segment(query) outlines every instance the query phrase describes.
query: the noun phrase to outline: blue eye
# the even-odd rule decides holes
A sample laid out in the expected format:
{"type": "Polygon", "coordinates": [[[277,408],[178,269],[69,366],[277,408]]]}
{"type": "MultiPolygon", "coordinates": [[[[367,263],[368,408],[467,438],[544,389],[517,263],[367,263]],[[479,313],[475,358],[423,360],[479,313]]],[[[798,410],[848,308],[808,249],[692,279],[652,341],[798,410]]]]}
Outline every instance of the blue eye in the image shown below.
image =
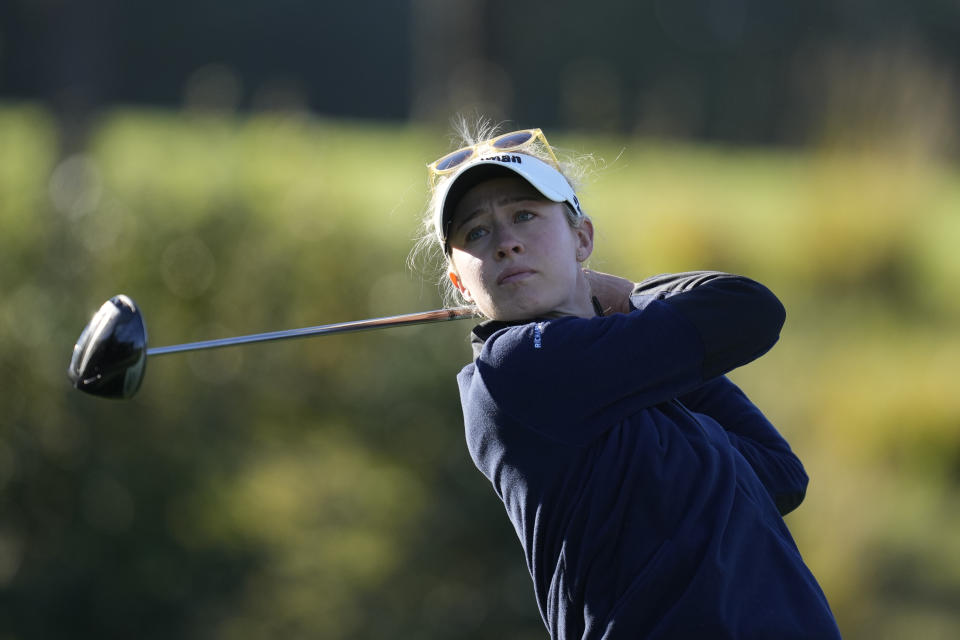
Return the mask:
{"type": "Polygon", "coordinates": [[[465,235],[465,240],[468,242],[479,239],[481,237],[486,233],[484,229],[480,227],[475,227],[467,232],[465,235]]]}
{"type": "Polygon", "coordinates": [[[532,219],[536,216],[533,212],[527,211],[519,211],[514,217],[515,222],[524,222],[532,219]]]}

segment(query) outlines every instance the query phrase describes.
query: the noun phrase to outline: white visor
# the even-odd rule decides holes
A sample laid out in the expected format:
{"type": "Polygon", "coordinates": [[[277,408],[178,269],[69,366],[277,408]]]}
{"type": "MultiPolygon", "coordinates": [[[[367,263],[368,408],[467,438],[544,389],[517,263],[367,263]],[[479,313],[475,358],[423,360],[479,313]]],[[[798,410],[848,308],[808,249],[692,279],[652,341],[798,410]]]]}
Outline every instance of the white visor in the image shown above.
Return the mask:
{"type": "Polygon", "coordinates": [[[461,198],[473,187],[482,182],[495,177],[508,176],[514,174],[523,178],[545,197],[551,201],[567,203],[577,215],[584,216],[578,199],[571,185],[563,175],[551,165],[532,156],[520,153],[504,153],[500,155],[486,156],[466,163],[440,185],[433,218],[435,230],[440,242],[447,251],[447,234],[453,211],[461,198]]]}

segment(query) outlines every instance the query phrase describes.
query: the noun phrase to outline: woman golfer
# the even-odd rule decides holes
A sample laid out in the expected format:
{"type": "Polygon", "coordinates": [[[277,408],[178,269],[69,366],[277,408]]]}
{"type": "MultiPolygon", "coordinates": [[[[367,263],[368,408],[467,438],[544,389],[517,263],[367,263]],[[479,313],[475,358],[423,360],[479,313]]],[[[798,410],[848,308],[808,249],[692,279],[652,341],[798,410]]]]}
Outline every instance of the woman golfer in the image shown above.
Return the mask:
{"type": "Polygon", "coordinates": [[[473,330],[474,359],[458,376],[470,456],[501,498],[522,545],[541,614],[552,638],[752,638],[768,640],[839,638],[839,632],[823,593],[802,559],[781,516],[801,503],[808,479],[799,460],[768,420],[724,374],[761,356],[776,343],[785,309],[770,291],[750,279],[716,272],[695,272],[655,277],[638,283],[581,268],[594,249],[593,225],[540,129],[507,133],[460,149],[428,165],[434,182],[430,218],[435,243],[445,252],[450,283],[489,319],[473,330]]]}

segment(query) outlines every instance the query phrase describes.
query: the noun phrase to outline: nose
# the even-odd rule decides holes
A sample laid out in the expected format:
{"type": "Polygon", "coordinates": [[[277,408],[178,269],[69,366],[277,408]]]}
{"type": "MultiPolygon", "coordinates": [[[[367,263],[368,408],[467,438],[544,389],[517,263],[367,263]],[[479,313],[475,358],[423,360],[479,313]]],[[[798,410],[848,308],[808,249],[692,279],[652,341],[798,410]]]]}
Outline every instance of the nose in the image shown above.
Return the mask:
{"type": "Polygon", "coordinates": [[[497,230],[497,236],[496,255],[498,259],[503,259],[509,255],[520,254],[524,252],[524,246],[520,239],[513,233],[509,227],[503,227],[497,230]]]}

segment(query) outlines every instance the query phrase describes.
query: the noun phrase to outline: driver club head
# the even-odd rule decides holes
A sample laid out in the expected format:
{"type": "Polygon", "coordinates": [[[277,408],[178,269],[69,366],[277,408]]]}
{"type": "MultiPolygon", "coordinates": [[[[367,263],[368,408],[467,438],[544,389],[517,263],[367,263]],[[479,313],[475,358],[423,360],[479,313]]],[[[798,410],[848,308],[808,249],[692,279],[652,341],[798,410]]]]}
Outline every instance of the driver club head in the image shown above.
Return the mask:
{"type": "Polygon", "coordinates": [[[112,398],[130,398],[137,392],[145,375],[147,343],[147,336],[144,321],[135,303],[127,295],[116,295],[103,304],[83,330],[75,345],[68,369],[68,375],[75,388],[93,395],[112,398]]]}

